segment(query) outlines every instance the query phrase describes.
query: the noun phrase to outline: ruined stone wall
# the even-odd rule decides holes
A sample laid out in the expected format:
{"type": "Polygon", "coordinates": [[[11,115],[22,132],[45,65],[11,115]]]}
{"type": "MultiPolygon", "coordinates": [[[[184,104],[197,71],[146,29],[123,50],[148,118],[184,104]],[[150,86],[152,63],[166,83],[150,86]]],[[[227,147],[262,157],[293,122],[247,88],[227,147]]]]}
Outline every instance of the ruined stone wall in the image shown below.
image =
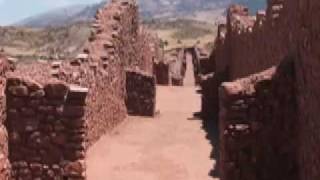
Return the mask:
{"type": "Polygon", "coordinates": [[[280,65],[277,69],[273,68],[264,72],[257,74],[229,83],[223,83],[220,92],[220,98],[221,102],[220,117],[220,166],[221,178],[225,180],[244,180],[248,179],[252,180],[271,179],[298,179],[299,173],[296,147],[298,140],[297,112],[294,69],[293,62],[287,62],[280,65]]]}
{"type": "Polygon", "coordinates": [[[217,71],[228,71],[230,81],[231,80],[247,76],[254,73],[262,71],[274,65],[279,64],[282,59],[288,54],[289,50],[290,35],[288,32],[290,29],[288,22],[292,20],[287,16],[289,10],[283,5],[283,1],[268,1],[268,8],[267,12],[259,11],[256,16],[250,16],[247,8],[239,5],[233,5],[228,9],[227,18],[227,24],[219,26],[219,31],[218,40],[216,40],[216,45],[217,67],[217,71]]]}
{"type": "Polygon", "coordinates": [[[137,60],[139,69],[146,72],[150,74],[154,74],[154,66],[155,62],[163,62],[163,53],[161,48],[160,43],[161,42],[158,36],[150,32],[146,29],[142,27],[139,31],[137,44],[136,47],[136,52],[138,52],[139,56],[137,60]]]}
{"type": "Polygon", "coordinates": [[[183,86],[183,81],[185,76],[186,70],[186,61],[185,57],[184,50],[183,48],[176,48],[178,49],[174,49],[169,52],[167,52],[167,57],[165,58],[168,58],[169,70],[172,86],[183,86]]]}
{"type": "Polygon", "coordinates": [[[78,60],[74,63],[73,61],[65,63],[58,69],[58,78],[67,82],[77,84],[89,88],[88,101],[86,108],[85,118],[88,122],[88,136],[90,144],[94,142],[107,131],[120,123],[125,117],[127,113],[126,111],[125,100],[127,95],[126,90],[126,76],[125,69],[129,69],[140,70],[152,74],[153,59],[157,57],[157,40],[150,34],[146,32],[143,28],[139,28],[138,13],[138,7],[134,0],[126,1],[113,1],[98,11],[95,22],[92,26],[92,34],[83,53],[89,57],[86,59],[78,60]]]}
{"type": "Polygon", "coordinates": [[[215,73],[223,72],[225,81],[235,81],[229,84],[223,84],[219,100],[221,105],[220,113],[221,159],[221,166],[222,179],[284,179],[315,180],[320,178],[320,147],[318,146],[320,138],[318,118],[320,109],[319,102],[319,89],[318,85],[320,64],[318,60],[319,54],[318,45],[320,28],[318,20],[320,17],[318,9],[320,5],[319,1],[313,0],[300,1],[296,0],[291,1],[285,0],[269,0],[266,14],[260,11],[254,19],[249,16],[246,8],[239,6],[232,6],[228,11],[225,39],[222,37],[223,43],[217,43],[213,55],[216,65],[215,73]],[[252,76],[248,75],[260,72],[271,67],[275,66],[276,70],[271,79],[268,75],[265,82],[264,73],[252,76]],[[247,121],[258,118],[265,122],[252,125],[247,121]],[[249,102],[253,98],[256,114],[250,114],[252,108],[249,102]],[[227,123],[232,122],[235,115],[238,126],[234,125],[229,127],[227,123]],[[260,81],[270,84],[262,89],[260,81]],[[292,65],[285,65],[288,58],[283,58],[288,56],[292,65]],[[249,87],[250,92],[241,92],[249,87]],[[248,76],[249,77],[239,80],[235,79],[248,76]]]}
{"type": "Polygon", "coordinates": [[[89,54],[89,62],[97,64],[98,68],[102,68],[106,72],[107,72],[110,80],[106,83],[112,87],[120,98],[124,98],[125,94],[125,78],[124,67],[131,65],[136,65],[138,61],[137,59],[138,55],[135,50],[135,46],[138,36],[138,8],[135,1],[131,1],[113,1],[98,11],[96,18],[96,22],[92,25],[93,31],[87,46],[84,51],[89,54]]]}
{"type": "Polygon", "coordinates": [[[85,164],[86,136],[87,130],[86,122],[83,118],[85,109],[85,102],[88,90],[84,88],[68,85],[62,82],[45,78],[41,81],[30,80],[26,77],[12,76],[7,79],[6,93],[7,111],[6,127],[9,135],[9,157],[12,168],[11,174],[13,179],[85,179],[85,164]]]}
{"type": "Polygon", "coordinates": [[[300,130],[299,137],[299,160],[301,167],[300,177],[304,180],[314,180],[320,178],[320,132],[319,134],[320,126],[319,116],[320,108],[320,102],[319,79],[320,75],[319,46],[320,23],[319,22],[320,16],[319,11],[320,5],[320,1],[314,0],[309,0],[301,1],[295,0],[290,3],[292,10],[291,15],[294,21],[292,33],[297,39],[298,44],[297,55],[295,60],[297,80],[299,119],[298,125],[300,130]]]}
{"type": "MultiPolygon", "coordinates": [[[[8,141],[5,131],[0,131],[0,151],[3,155],[0,160],[1,178],[12,174],[14,179],[85,179],[85,164],[84,159],[87,148],[101,137],[106,132],[121,122],[127,114],[125,102],[127,96],[126,87],[126,68],[140,70],[146,73],[152,74],[153,59],[157,57],[157,41],[149,34],[138,28],[138,9],[135,0],[125,1],[113,1],[98,11],[95,22],[92,26],[92,34],[85,46],[83,53],[76,58],[69,61],[48,63],[44,62],[36,62],[29,64],[20,64],[10,77],[6,86],[6,107],[0,110],[6,110],[6,128],[0,128],[8,130],[9,136],[8,141]],[[12,166],[12,170],[9,174],[8,157],[12,166]],[[9,144],[9,154],[6,150],[9,144]]],[[[155,106],[154,96],[142,100],[142,106],[146,107],[147,102],[150,107],[155,106]]],[[[155,94],[155,87],[153,83],[147,90],[155,94]]],[[[135,92],[145,93],[143,87],[139,90],[140,85],[135,92]]],[[[2,70],[0,81],[4,82],[2,70]]],[[[4,83],[1,83],[0,88],[4,88],[4,83]]]]}
{"type": "Polygon", "coordinates": [[[8,158],[8,135],[6,127],[4,125],[6,119],[6,115],[5,110],[6,110],[5,99],[4,91],[6,83],[6,79],[7,73],[13,70],[13,66],[9,63],[7,59],[4,55],[0,54],[0,179],[7,180],[9,179],[10,175],[10,169],[11,167],[8,158]]]}

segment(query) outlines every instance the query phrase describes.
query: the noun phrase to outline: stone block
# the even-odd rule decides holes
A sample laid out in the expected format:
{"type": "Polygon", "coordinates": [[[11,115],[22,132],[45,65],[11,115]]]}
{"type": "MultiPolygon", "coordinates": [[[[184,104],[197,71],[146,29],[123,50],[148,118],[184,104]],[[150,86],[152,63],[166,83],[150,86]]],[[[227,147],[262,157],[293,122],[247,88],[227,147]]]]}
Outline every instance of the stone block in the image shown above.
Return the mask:
{"type": "Polygon", "coordinates": [[[65,99],[68,91],[68,86],[65,84],[61,82],[57,82],[53,83],[47,84],[44,88],[46,95],[49,99],[56,99],[60,100],[61,99],[65,99]]]}
{"type": "Polygon", "coordinates": [[[85,108],[82,106],[74,106],[69,105],[65,106],[63,110],[63,114],[65,117],[74,118],[79,118],[83,116],[85,112],[85,108]]]}

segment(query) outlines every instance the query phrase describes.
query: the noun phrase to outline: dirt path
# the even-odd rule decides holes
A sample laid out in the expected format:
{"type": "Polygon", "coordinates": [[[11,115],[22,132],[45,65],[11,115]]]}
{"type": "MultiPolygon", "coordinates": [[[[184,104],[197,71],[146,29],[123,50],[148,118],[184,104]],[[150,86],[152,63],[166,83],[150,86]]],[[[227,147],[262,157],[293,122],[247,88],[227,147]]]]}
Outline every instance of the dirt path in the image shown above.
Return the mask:
{"type": "Polygon", "coordinates": [[[188,53],[186,55],[187,67],[186,71],[186,75],[184,79],[184,86],[194,86],[195,84],[194,72],[192,59],[192,55],[188,53]]]}
{"type": "Polygon", "coordinates": [[[88,180],[188,180],[211,180],[214,179],[208,175],[212,169],[214,161],[210,159],[210,155],[212,147],[206,137],[206,133],[202,128],[201,120],[197,120],[193,119],[193,112],[198,112],[200,107],[200,97],[195,93],[196,89],[193,85],[184,87],[158,87],[157,92],[157,109],[160,110],[160,115],[154,118],[129,117],[123,124],[110,134],[105,136],[89,150],[87,167],[88,169],[88,180]]]}

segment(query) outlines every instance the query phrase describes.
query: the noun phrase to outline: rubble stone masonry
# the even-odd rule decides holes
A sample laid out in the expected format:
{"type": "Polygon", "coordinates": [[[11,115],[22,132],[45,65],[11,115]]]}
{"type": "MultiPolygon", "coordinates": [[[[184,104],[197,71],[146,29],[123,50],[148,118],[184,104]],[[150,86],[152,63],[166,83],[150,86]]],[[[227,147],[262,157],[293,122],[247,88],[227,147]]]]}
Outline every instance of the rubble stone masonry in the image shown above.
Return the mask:
{"type": "MultiPolygon", "coordinates": [[[[153,59],[158,58],[157,43],[157,39],[141,27],[139,27],[138,8],[135,0],[128,0],[126,1],[113,1],[97,12],[96,19],[92,26],[92,34],[83,52],[89,56],[84,61],[65,63],[59,69],[58,77],[63,80],[89,88],[88,99],[88,103],[86,107],[86,111],[85,118],[88,122],[88,137],[90,144],[94,142],[108,130],[119,124],[125,117],[127,113],[125,102],[127,96],[126,81],[126,74],[125,69],[137,70],[152,74],[153,70],[153,59]]],[[[151,91],[154,89],[151,86],[151,91]]],[[[152,103],[155,101],[148,101],[152,103]]]]}
{"type": "Polygon", "coordinates": [[[85,166],[86,134],[87,130],[86,122],[83,118],[85,111],[84,107],[88,89],[74,86],[69,86],[62,82],[56,81],[43,84],[25,78],[12,76],[7,79],[6,97],[7,101],[7,117],[6,124],[9,136],[9,157],[12,168],[12,179],[46,179],[51,180],[58,179],[85,179],[85,166]]]}
{"type": "Polygon", "coordinates": [[[297,115],[297,108],[294,85],[295,81],[293,74],[293,63],[287,62],[276,69],[272,68],[264,72],[250,76],[233,82],[223,83],[220,92],[221,105],[220,108],[220,143],[221,152],[220,157],[221,179],[241,180],[279,179],[298,179],[299,172],[298,168],[296,142],[298,142],[297,115]]]}
{"type": "Polygon", "coordinates": [[[2,54],[0,54],[0,103],[0,179],[7,180],[10,178],[10,174],[11,166],[8,157],[9,152],[8,151],[8,136],[7,129],[4,125],[6,119],[5,104],[5,98],[4,91],[6,83],[6,74],[11,71],[15,68],[8,62],[7,57],[2,54]]]}
{"type": "Polygon", "coordinates": [[[71,179],[85,179],[85,155],[87,148],[101,137],[106,132],[120,123],[127,116],[127,111],[125,101],[129,95],[126,84],[126,68],[140,72],[139,80],[146,80],[147,86],[141,86],[142,89],[136,88],[135,93],[151,92],[150,97],[143,94],[134,94],[138,97],[144,97],[137,106],[149,107],[151,115],[154,105],[155,83],[148,84],[149,79],[154,80],[152,75],[153,69],[153,60],[158,58],[158,39],[139,26],[137,1],[131,0],[113,0],[97,12],[96,20],[92,25],[92,33],[83,51],[77,58],[63,62],[55,61],[51,63],[39,62],[18,65],[16,70],[7,79],[7,84],[5,85],[6,76],[5,71],[9,71],[0,57],[1,63],[0,89],[2,93],[6,88],[6,94],[1,96],[1,109],[5,113],[0,119],[4,121],[5,127],[0,122],[0,179],[8,179],[11,173],[13,179],[71,179]],[[4,102],[6,98],[6,108],[4,102]],[[5,135],[7,130],[9,135],[5,135]]]}
{"type": "MultiPolygon", "coordinates": [[[[212,85],[214,89],[218,89],[222,83],[219,93],[215,94],[220,102],[220,138],[221,142],[220,151],[220,171],[222,180],[249,179],[278,179],[316,180],[320,178],[320,124],[318,118],[320,109],[319,90],[319,71],[320,67],[319,56],[319,38],[320,30],[319,15],[320,2],[316,0],[269,0],[267,11],[259,11],[255,17],[249,15],[248,9],[242,6],[234,5],[228,9],[226,26],[220,24],[214,50],[211,56],[215,63],[214,78],[218,79],[222,75],[221,81],[212,85]]],[[[213,112],[218,108],[212,107],[213,112]]]]}
{"type": "Polygon", "coordinates": [[[126,73],[126,88],[127,92],[126,103],[128,114],[132,115],[149,116],[154,116],[155,112],[156,90],[155,83],[155,79],[151,74],[147,74],[139,71],[127,70],[126,73]]]}

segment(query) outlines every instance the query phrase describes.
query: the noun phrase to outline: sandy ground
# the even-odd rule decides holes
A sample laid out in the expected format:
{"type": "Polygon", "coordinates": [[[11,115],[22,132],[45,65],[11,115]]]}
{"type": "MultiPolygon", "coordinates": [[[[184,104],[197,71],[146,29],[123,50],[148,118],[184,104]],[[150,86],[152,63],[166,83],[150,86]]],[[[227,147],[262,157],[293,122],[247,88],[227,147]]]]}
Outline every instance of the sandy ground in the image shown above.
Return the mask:
{"type": "Polygon", "coordinates": [[[183,87],[157,87],[157,108],[161,113],[154,118],[132,117],[128,117],[126,121],[111,133],[104,136],[88,151],[87,168],[87,172],[88,180],[214,180],[209,175],[215,162],[209,157],[212,151],[212,147],[206,138],[206,134],[202,127],[201,120],[197,120],[193,118],[193,113],[199,111],[200,105],[200,96],[195,93],[196,89],[192,84],[193,79],[192,72],[192,67],[188,62],[188,67],[186,81],[187,86],[183,87]]]}

